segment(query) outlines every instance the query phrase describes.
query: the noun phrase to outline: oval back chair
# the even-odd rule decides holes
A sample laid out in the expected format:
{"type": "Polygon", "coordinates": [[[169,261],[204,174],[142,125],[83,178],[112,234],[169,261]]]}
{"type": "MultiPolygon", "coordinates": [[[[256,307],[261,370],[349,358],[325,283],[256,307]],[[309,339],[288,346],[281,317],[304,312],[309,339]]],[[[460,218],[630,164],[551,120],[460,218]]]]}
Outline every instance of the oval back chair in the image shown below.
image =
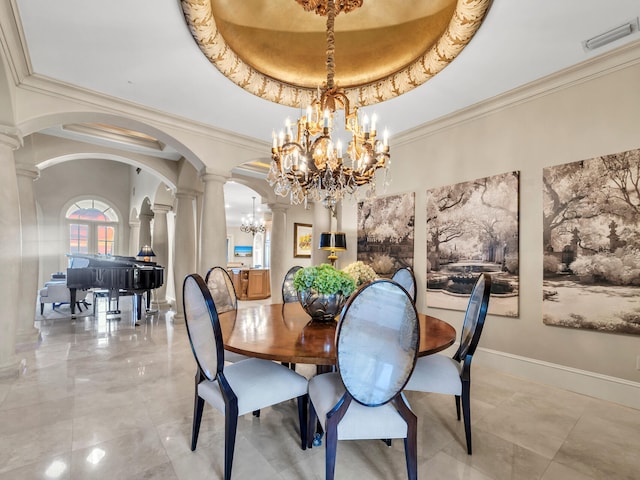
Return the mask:
{"type": "Polygon", "coordinates": [[[205,279],[206,285],[210,291],[216,306],[217,313],[223,313],[232,310],[237,310],[237,297],[234,285],[227,271],[223,267],[215,266],[208,270],[205,279]]]}
{"type": "MultiPolygon", "coordinates": [[[[417,479],[417,419],[411,410],[402,391],[414,368],[419,346],[419,320],[415,305],[405,290],[397,283],[388,279],[379,279],[361,286],[351,297],[342,312],[336,335],[336,343],[338,372],[318,375],[309,381],[309,397],[312,405],[309,426],[315,425],[316,415],[326,432],[326,479],[334,479],[335,461],[338,440],[404,438],[406,459],[409,479],[417,479]]],[[[312,445],[311,434],[308,446],[312,445]]]]}
{"type": "Polygon", "coordinates": [[[401,267],[393,273],[392,279],[398,283],[406,289],[415,303],[417,294],[416,281],[415,276],[413,270],[409,267],[401,267]]]}
{"type": "Polygon", "coordinates": [[[297,292],[294,287],[293,282],[296,272],[302,268],[301,266],[294,266],[289,269],[285,275],[282,285],[282,295],[283,303],[292,303],[298,301],[298,297],[297,292]]]}
{"type": "Polygon", "coordinates": [[[457,416],[460,421],[460,401],[462,400],[465,434],[468,454],[472,455],[470,405],[470,388],[471,380],[470,371],[472,359],[480,339],[487,313],[491,289],[491,277],[487,274],[481,274],[476,281],[469,300],[464,319],[459,347],[452,358],[439,354],[422,357],[417,361],[414,371],[407,385],[405,390],[449,394],[455,395],[457,416]]]}
{"type": "Polygon", "coordinates": [[[191,450],[195,450],[196,446],[205,402],[218,410],[225,418],[225,445],[224,480],[230,480],[234,451],[238,417],[297,397],[300,428],[301,449],[305,449],[307,437],[306,431],[307,385],[306,378],[281,365],[270,361],[253,358],[225,366],[222,331],[213,298],[204,280],[197,273],[186,276],[183,285],[183,303],[186,328],[190,344],[197,366],[195,378],[195,392],[191,450]]]}

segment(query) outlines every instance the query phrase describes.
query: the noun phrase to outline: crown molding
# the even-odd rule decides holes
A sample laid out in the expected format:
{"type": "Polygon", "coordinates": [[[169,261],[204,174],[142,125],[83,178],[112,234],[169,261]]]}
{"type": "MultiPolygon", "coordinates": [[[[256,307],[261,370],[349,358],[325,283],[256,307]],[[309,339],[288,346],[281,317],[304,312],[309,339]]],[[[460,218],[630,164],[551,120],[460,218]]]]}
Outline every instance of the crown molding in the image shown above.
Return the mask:
{"type": "Polygon", "coordinates": [[[0,48],[16,88],[75,103],[106,113],[117,115],[125,115],[139,121],[163,128],[176,129],[240,148],[255,151],[257,156],[261,156],[269,147],[269,143],[235,133],[178,116],[82,88],[33,73],[23,30],[19,21],[18,8],[15,0],[0,2],[0,48]]]}
{"type": "Polygon", "coordinates": [[[457,111],[396,135],[391,139],[394,147],[411,143],[434,134],[495,113],[595,79],[632,66],[640,63],[640,39],[599,56],[511,90],[502,94],[457,111]]]}
{"type": "Polygon", "coordinates": [[[140,122],[149,124],[163,130],[178,130],[207,138],[214,141],[249,150],[255,151],[257,155],[264,155],[264,151],[269,148],[269,143],[198,122],[176,115],[172,115],[162,111],[93,91],[75,86],[37,74],[32,74],[22,80],[18,86],[19,89],[75,103],[103,113],[127,117],[140,122]]]}
{"type": "Polygon", "coordinates": [[[31,64],[21,23],[16,20],[18,17],[18,9],[15,0],[0,2],[0,46],[8,68],[14,83],[17,87],[31,72],[31,64]]]}

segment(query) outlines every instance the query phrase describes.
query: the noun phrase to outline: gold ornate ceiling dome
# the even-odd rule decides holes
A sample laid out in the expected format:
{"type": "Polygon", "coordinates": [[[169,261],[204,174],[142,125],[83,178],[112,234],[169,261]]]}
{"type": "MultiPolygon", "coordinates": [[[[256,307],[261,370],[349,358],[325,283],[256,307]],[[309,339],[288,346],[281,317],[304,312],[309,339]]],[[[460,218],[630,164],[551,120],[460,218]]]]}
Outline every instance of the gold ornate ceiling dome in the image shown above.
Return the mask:
{"type": "MultiPolygon", "coordinates": [[[[396,2],[381,0],[364,0],[362,6],[348,13],[340,13],[335,22],[335,83],[342,88],[354,104],[369,105],[393,98],[422,84],[439,72],[455,58],[469,42],[479,27],[492,0],[431,0],[396,2]]],[[[295,0],[182,0],[181,4],[188,24],[195,39],[207,58],[227,77],[246,90],[265,99],[293,107],[305,107],[313,100],[317,87],[326,82],[326,18],[307,11],[295,0]]]]}

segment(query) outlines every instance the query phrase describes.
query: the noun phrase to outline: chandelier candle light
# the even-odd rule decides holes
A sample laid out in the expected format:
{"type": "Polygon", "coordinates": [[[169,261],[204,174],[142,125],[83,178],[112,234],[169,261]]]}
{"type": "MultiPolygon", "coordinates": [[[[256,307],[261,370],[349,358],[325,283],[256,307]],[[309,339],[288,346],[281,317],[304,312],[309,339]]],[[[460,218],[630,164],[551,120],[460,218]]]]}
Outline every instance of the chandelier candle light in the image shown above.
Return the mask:
{"type": "Polygon", "coordinates": [[[325,207],[333,209],[345,194],[353,194],[361,186],[368,185],[366,196],[370,198],[375,192],[375,174],[378,169],[387,170],[390,162],[388,131],[384,131],[382,141],[377,136],[377,120],[375,114],[370,118],[367,114],[360,118],[357,106],[351,111],[348,96],[334,83],[335,69],[334,55],[335,51],[334,32],[335,16],[341,11],[346,13],[362,5],[362,1],[338,1],[337,7],[334,0],[296,0],[307,10],[312,10],[321,15],[327,14],[327,81],[322,90],[318,87],[317,96],[307,108],[306,113],[293,124],[287,119],[284,130],[277,135],[273,132],[272,161],[267,180],[277,194],[284,197],[289,196],[292,204],[307,204],[308,200],[321,201],[325,207]],[[342,140],[333,141],[335,113],[339,110],[344,110],[345,128],[348,139],[344,158],[342,140]]]}
{"type": "Polygon", "coordinates": [[[257,233],[262,233],[266,230],[263,219],[259,224],[255,218],[255,201],[256,197],[251,197],[253,202],[252,215],[251,220],[243,218],[242,223],[240,230],[245,233],[251,233],[253,236],[257,233]]]}

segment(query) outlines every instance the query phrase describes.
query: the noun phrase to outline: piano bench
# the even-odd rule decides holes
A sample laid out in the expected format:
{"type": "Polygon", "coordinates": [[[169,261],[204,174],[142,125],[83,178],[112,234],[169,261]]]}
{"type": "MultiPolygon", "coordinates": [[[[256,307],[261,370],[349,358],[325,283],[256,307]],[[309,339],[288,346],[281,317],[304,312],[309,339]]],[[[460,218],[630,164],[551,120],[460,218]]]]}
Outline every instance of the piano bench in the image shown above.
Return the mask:
{"type": "MultiPolygon", "coordinates": [[[[52,304],[52,309],[56,309],[60,305],[70,303],[70,291],[65,282],[63,281],[50,281],[44,284],[46,285],[39,292],[40,314],[43,315],[44,309],[44,305],[48,303],[52,304]]],[[[76,305],[81,312],[81,304],[87,305],[85,299],[88,292],[87,290],[77,290],[76,295],[76,305]]]]}

